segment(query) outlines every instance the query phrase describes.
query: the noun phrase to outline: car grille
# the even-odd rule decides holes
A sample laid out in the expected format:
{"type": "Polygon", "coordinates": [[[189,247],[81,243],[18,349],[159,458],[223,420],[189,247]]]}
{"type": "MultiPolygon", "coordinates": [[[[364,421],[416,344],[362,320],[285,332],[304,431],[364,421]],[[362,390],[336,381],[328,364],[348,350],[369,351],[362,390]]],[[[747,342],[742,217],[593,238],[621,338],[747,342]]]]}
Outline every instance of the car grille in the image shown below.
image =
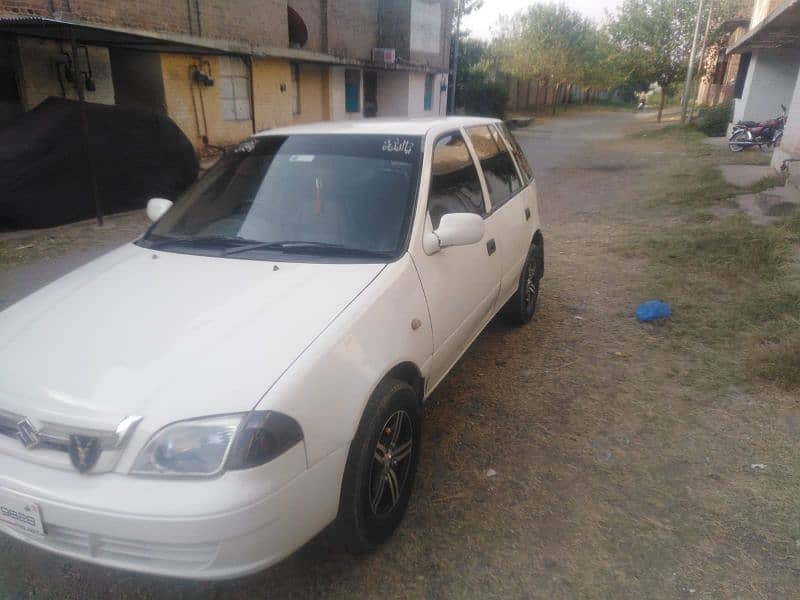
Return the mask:
{"type": "Polygon", "coordinates": [[[168,544],[145,542],[114,537],[102,536],[54,525],[47,525],[47,537],[35,541],[53,550],[82,555],[87,558],[130,564],[134,563],[143,567],[156,567],[160,569],[202,569],[211,563],[217,555],[218,544],[168,544]]]}
{"type": "Polygon", "coordinates": [[[19,435],[19,424],[27,419],[26,417],[9,411],[0,409],[0,436],[13,440],[17,443],[5,446],[13,450],[19,456],[28,457],[34,461],[62,468],[73,468],[69,457],[70,447],[70,436],[82,436],[96,439],[101,453],[98,461],[92,472],[105,472],[111,470],[119,457],[119,437],[116,432],[89,429],[73,428],[51,423],[42,423],[40,427],[34,431],[38,442],[33,446],[27,449],[23,444],[19,435]]]}

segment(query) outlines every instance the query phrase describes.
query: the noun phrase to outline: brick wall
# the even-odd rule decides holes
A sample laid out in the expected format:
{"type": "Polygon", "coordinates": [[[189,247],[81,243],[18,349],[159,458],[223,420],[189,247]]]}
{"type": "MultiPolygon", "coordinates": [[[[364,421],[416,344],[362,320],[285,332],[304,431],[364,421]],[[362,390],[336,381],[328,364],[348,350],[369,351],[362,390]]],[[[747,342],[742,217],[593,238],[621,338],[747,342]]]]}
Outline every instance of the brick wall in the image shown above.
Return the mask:
{"type": "Polygon", "coordinates": [[[350,0],[346,2],[342,1],[330,0],[328,4],[328,41],[330,53],[339,56],[345,56],[365,60],[371,60],[372,48],[378,47],[378,19],[377,2],[373,0],[350,0]]]}
{"type": "Polygon", "coordinates": [[[288,43],[286,0],[196,0],[155,0],[52,0],[55,10],[51,11],[51,0],[0,0],[0,14],[51,16],[61,16],[79,19],[83,22],[110,25],[161,32],[201,36],[207,38],[239,41],[256,45],[286,47],[288,43]],[[197,15],[196,5],[199,5],[199,21],[197,15]]]}
{"type": "MultiPolygon", "coordinates": [[[[288,47],[287,2],[299,13],[307,26],[309,38],[304,49],[370,61],[372,48],[381,46],[397,48],[399,57],[443,69],[448,63],[453,0],[360,0],[0,0],[0,15],[33,15],[74,19],[90,24],[108,25],[166,33],[192,35],[210,39],[235,41],[262,47],[288,47]],[[419,51],[410,47],[412,36],[410,32],[412,7],[415,2],[419,8],[434,7],[441,16],[438,52],[419,51]],[[327,21],[327,50],[325,46],[325,25],[327,21]]],[[[427,33],[419,38],[424,41],[436,36],[427,33]]]]}
{"type": "Polygon", "coordinates": [[[323,4],[323,0],[289,0],[288,5],[296,11],[303,20],[308,30],[308,41],[302,49],[321,52],[326,52],[323,41],[324,35],[323,31],[324,27],[323,4]]]}

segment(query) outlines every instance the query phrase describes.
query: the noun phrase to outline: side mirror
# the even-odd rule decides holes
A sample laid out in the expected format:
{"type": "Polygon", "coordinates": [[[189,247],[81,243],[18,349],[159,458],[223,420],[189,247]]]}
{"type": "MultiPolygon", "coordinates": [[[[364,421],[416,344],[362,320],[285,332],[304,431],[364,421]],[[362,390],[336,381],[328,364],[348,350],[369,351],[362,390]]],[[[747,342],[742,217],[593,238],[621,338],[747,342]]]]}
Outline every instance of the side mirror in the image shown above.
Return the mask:
{"type": "Polygon", "coordinates": [[[426,253],[431,254],[450,246],[464,246],[477,243],[483,238],[485,231],[485,224],[483,219],[480,215],[473,213],[449,213],[442,216],[439,226],[436,230],[425,235],[423,241],[423,246],[426,253]]]}
{"type": "Polygon", "coordinates": [[[152,198],[147,202],[146,212],[149,219],[153,222],[158,221],[173,205],[172,201],[162,198],[152,198]]]}

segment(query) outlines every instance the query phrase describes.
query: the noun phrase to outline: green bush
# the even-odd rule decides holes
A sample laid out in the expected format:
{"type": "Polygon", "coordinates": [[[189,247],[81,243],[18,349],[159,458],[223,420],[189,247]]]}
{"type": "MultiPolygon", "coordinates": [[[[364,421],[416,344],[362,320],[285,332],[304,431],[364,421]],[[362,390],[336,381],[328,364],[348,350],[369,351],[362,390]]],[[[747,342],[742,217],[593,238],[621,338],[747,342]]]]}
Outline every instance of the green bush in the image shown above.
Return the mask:
{"type": "Polygon", "coordinates": [[[501,84],[480,78],[472,77],[461,86],[459,104],[463,103],[466,113],[470,115],[492,117],[504,119],[509,98],[507,89],[501,84]]]}
{"type": "Polygon", "coordinates": [[[698,130],[711,137],[725,136],[727,131],[727,127],[732,119],[733,110],[733,106],[731,102],[714,106],[701,108],[692,123],[698,130]]]}

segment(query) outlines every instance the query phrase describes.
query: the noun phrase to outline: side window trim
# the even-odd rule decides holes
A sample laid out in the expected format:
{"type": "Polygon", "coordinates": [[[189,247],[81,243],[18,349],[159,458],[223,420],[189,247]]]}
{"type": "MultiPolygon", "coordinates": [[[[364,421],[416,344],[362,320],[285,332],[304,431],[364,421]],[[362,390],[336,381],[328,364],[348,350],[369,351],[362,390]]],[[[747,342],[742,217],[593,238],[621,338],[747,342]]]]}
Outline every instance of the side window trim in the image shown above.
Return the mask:
{"type": "MultiPolygon", "coordinates": [[[[532,178],[528,179],[526,175],[522,170],[515,155],[516,154],[511,146],[510,142],[508,141],[503,133],[502,129],[497,123],[493,123],[489,126],[492,127],[502,141],[515,166],[520,181],[522,185],[521,189],[523,189],[529,185],[532,178]]],[[[517,194],[513,194],[512,197],[516,195],[517,194]]]]}
{"type": "Polygon", "coordinates": [[[487,197],[488,195],[482,171],[480,168],[479,161],[476,165],[476,155],[462,126],[454,129],[448,130],[437,135],[432,142],[428,176],[428,186],[425,192],[424,207],[425,223],[433,227],[429,212],[431,191],[433,179],[433,165],[436,147],[440,140],[448,136],[460,134],[478,175],[481,186],[481,191],[484,208],[483,212],[480,216],[485,220],[491,215],[491,211],[487,197]]]}
{"type": "MultiPolygon", "coordinates": [[[[507,131],[509,136],[512,135],[509,129],[503,122],[499,124],[495,124],[511,154],[512,158],[518,169],[520,171],[521,179],[524,183],[524,187],[535,181],[532,170],[531,170],[530,176],[522,167],[517,157],[516,147],[521,152],[522,150],[517,140],[515,140],[514,145],[505,133],[507,131]]],[[[524,153],[522,158],[525,159],[524,153]]],[[[529,164],[527,169],[530,169],[529,164]]]]}
{"type": "Polygon", "coordinates": [[[467,130],[485,126],[483,125],[477,125],[468,128],[462,127],[458,128],[461,132],[471,158],[479,176],[483,197],[485,214],[484,219],[491,215],[493,211],[493,206],[488,187],[480,160],[474,147],[470,136],[467,130]]]}

